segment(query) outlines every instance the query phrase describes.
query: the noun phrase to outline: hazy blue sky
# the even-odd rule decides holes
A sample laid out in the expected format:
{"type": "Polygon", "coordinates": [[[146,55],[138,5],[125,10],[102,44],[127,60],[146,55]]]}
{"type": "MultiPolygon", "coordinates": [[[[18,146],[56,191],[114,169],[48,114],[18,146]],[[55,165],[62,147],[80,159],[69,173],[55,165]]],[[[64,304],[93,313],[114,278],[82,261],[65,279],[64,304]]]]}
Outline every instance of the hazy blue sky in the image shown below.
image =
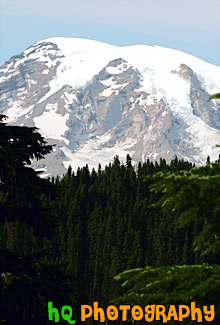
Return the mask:
{"type": "Polygon", "coordinates": [[[111,44],[123,46],[137,44],[158,45],[181,50],[196,56],[208,62],[220,65],[220,0],[52,0],[0,0],[0,65],[12,56],[21,52],[38,40],[56,36],[77,37],[93,39],[103,41],[111,44]]]}

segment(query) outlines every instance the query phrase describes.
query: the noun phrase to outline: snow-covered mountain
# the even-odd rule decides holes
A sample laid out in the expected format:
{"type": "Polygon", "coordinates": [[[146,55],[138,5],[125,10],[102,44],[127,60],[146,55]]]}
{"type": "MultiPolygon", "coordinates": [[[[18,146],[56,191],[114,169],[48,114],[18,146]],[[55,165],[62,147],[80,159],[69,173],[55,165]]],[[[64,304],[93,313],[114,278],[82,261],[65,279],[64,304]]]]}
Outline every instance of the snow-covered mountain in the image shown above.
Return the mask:
{"type": "Polygon", "coordinates": [[[36,169],[44,170],[44,175],[64,173],[70,164],[75,171],[80,166],[97,167],[100,162],[103,167],[117,155],[124,161],[128,152],[131,156],[134,162],[144,161],[148,158],[154,161],[162,157],[169,161],[175,156],[200,164],[205,163],[208,154],[213,160],[218,157],[219,149],[214,146],[220,142],[220,105],[218,100],[208,101],[209,95],[220,91],[220,67],[209,64],[197,58],[179,51],[161,47],[140,45],[125,47],[118,47],[92,40],[61,38],[51,38],[34,44],[22,53],[13,57],[0,67],[0,87],[1,91],[0,110],[9,117],[8,122],[15,125],[36,126],[49,143],[56,144],[54,151],[44,160],[34,163],[36,169]]]}

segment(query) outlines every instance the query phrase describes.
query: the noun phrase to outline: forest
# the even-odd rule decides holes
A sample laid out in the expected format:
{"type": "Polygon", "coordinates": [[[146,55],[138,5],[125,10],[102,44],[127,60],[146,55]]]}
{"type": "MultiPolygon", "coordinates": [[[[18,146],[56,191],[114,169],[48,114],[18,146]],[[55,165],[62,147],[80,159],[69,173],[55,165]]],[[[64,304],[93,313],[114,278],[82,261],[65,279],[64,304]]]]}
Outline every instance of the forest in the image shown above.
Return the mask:
{"type": "MultiPolygon", "coordinates": [[[[39,173],[30,167],[32,159],[41,159],[52,150],[35,128],[8,126],[6,116],[1,116],[0,123],[0,272],[0,321],[4,324],[53,324],[48,319],[48,302],[52,301],[57,308],[67,305],[71,306],[76,324],[80,324],[80,306],[84,304],[92,305],[96,300],[104,308],[109,305],[123,303],[143,305],[154,303],[168,305],[188,304],[194,300],[199,307],[214,304],[216,314],[213,324],[220,324],[220,218],[220,158],[213,163],[208,156],[206,165],[198,168],[191,163],[175,158],[168,164],[163,158],[158,162],[147,161],[134,167],[128,154],[125,163],[121,163],[117,155],[108,166],[99,166],[98,170],[89,170],[88,166],[79,168],[75,174],[70,167],[64,177],[41,178],[39,173]]],[[[183,324],[196,323],[187,319],[183,324]]],[[[87,320],[86,324],[93,324],[98,322],[87,320]]],[[[60,324],[68,324],[65,320],[60,319],[60,324]]],[[[145,324],[145,320],[136,323],[145,324]]],[[[116,324],[125,323],[118,320],[116,324]]]]}

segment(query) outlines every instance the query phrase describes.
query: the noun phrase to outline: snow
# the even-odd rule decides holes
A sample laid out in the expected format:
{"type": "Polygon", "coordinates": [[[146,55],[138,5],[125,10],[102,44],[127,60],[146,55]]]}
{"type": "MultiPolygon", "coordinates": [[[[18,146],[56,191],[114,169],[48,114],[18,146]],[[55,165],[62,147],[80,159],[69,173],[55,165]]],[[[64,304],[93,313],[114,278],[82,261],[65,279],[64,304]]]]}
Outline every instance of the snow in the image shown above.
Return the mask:
{"type": "Polygon", "coordinates": [[[109,87],[110,86],[114,83],[113,78],[113,77],[110,78],[105,80],[101,80],[101,83],[105,86],[109,87]]]}
{"type": "Polygon", "coordinates": [[[129,65],[125,63],[122,63],[117,66],[115,67],[107,67],[106,70],[109,74],[114,74],[112,75],[116,74],[114,75],[120,74],[127,70],[129,67],[130,69],[130,65],[129,65]]]}
{"type": "MultiPolygon", "coordinates": [[[[178,76],[172,73],[172,71],[177,71],[182,63],[187,65],[194,70],[199,79],[204,79],[204,86],[207,91],[213,93],[219,91],[215,85],[220,85],[220,67],[205,62],[197,58],[183,52],[162,47],[156,46],[138,45],[123,47],[119,47],[91,40],[72,38],[58,38],[52,38],[37,42],[35,45],[24,52],[24,58],[15,62],[14,69],[20,64],[25,62],[25,60],[34,59],[40,62],[44,62],[49,68],[60,62],[57,69],[57,74],[49,83],[50,90],[39,102],[39,103],[45,100],[58,91],[65,85],[69,85],[74,89],[83,87],[111,61],[115,59],[122,58],[128,63],[123,62],[116,67],[106,67],[107,71],[112,74],[119,74],[126,70],[131,66],[135,69],[137,69],[142,77],[142,84],[143,90],[151,92],[151,95],[158,94],[161,96],[169,95],[169,98],[176,97],[176,89],[178,92],[177,94],[180,99],[182,92],[180,84],[184,84],[178,76]],[[59,51],[52,50],[50,45],[41,47],[41,44],[47,42],[57,44],[59,51]],[[58,57],[52,60],[47,55],[52,54],[63,57],[58,57]],[[36,47],[39,47],[39,52],[36,52],[36,47]],[[31,52],[35,49],[34,53],[31,52]]],[[[100,81],[107,86],[111,86],[112,79],[100,81]]],[[[42,72],[47,74],[47,69],[42,72]]],[[[9,66],[3,70],[9,69],[9,66]]]]}
{"type": "Polygon", "coordinates": [[[65,98],[69,104],[72,104],[75,100],[77,102],[78,101],[76,95],[71,93],[65,93],[65,95],[61,97],[64,98],[65,98]]]}
{"type": "MultiPolygon", "coordinates": [[[[117,51],[117,47],[96,41],[86,40],[82,39],[60,38],[51,38],[42,42],[52,42],[56,44],[61,51],[61,52],[65,57],[59,60],[61,61],[57,69],[57,75],[49,84],[51,90],[49,95],[58,91],[65,85],[69,85],[75,89],[84,86],[89,81],[104,67],[109,63],[114,56],[113,52],[117,51]]],[[[41,42],[36,43],[40,44],[41,42]]]]}
{"type": "Polygon", "coordinates": [[[47,104],[47,105],[43,114],[37,117],[33,118],[36,127],[39,128],[40,133],[46,138],[52,138],[58,140],[64,140],[67,145],[69,142],[64,136],[65,132],[69,129],[66,123],[68,123],[67,122],[69,118],[69,113],[67,113],[63,116],[57,113],[57,104],[47,104]]]}
{"type": "Polygon", "coordinates": [[[123,58],[127,63],[122,63],[115,67],[106,67],[107,71],[112,74],[119,74],[126,70],[131,66],[139,71],[145,81],[143,85],[148,89],[151,82],[149,78],[155,80],[155,76],[159,83],[155,90],[159,88],[166,91],[170,84],[174,85],[175,76],[171,72],[179,69],[180,65],[183,63],[187,65],[195,71],[199,78],[205,78],[205,89],[213,92],[217,91],[216,85],[220,84],[220,67],[207,63],[191,55],[179,51],[157,46],[138,45],[123,47],[119,47],[107,44],[101,42],[83,39],[71,38],[58,38],[52,38],[37,42],[35,45],[24,52],[24,58],[16,62],[15,66],[24,62],[28,59],[35,59],[40,62],[44,62],[49,67],[54,66],[60,61],[57,71],[57,76],[50,83],[51,93],[56,92],[66,84],[76,88],[82,87],[93,78],[93,76],[99,73],[103,67],[107,66],[110,61],[119,58],[123,58]],[[50,45],[40,48],[42,43],[48,42],[56,44],[61,51],[57,51],[51,49],[50,45]],[[49,58],[48,54],[52,54],[62,56],[52,60],[49,58]],[[38,45],[40,52],[31,53],[38,45]],[[162,76],[161,83],[158,76],[162,76]]]}
{"type": "Polygon", "coordinates": [[[26,79],[25,82],[26,80],[28,91],[30,89],[32,85],[36,85],[37,83],[37,79],[36,81],[31,79],[26,79]]]}
{"type": "Polygon", "coordinates": [[[185,130],[190,133],[192,135],[193,141],[194,146],[200,148],[200,155],[194,158],[202,164],[204,164],[206,161],[208,154],[214,160],[218,159],[219,151],[218,147],[216,149],[216,144],[220,143],[220,132],[206,124],[200,119],[196,116],[193,116],[190,124],[188,129],[185,130]]]}
{"type": "Polygon", "coordinates": [[[69,105],[73,104],[75,100],[76,102],[78,101],[76,95],[74,94],[69,93],[65,92],[64,95],[61,96],[62,100],[63,98],[65,102],[65,105],[64,106],[67,111],[67,112],[71,113],[70,108],[69,110],[69,105]]]}
{"type": "Polygon", "coordinates": [[[106,147],[105,144],[111,137],[109,132],[101,136],[99,136],[94,139],[90,139],[82,146],[75,152],[71,152],[71,150],[66,147],[62,147],[61,149],[66,156],[67,160],[63,162],[64,166],[68,168],[70,164],[73,170],[73,171],[77,171],[78,167],[82,167],[88,164],[90,168],[94,168],[97,169],[100,162],[104,166],[109,164],[109,162],[113,162],[114,156],[117,154],[121,162],[124,162],[128,153],[132,155],[134,151],[129,150],[137,141],[136,139],[128,138],[123,142],[117,142],[114,146],[110,147],[106,147]]]}
{"type": "Polygon", "coordinates": [[[41,176],[40,174],[40,177],[45,179],[46,178],[51,176],[51,174],[49,173],[45,173],[47,174],[43,173],[41,176]]]}
{"type": "Polygon", "coordinates": [[[146,156],[148,159],[152,159],[156,160],[157,156],[161,154],[162,153],[158,153],[154,152],[155,153],[146,154],[146,156]]]}
{"type": "Polygon", "coordinates": [[[112,93],[116,91],[116,93],[118,93],[117,91],[118,89],[122,89],[128,85],[128,82],[123,84],[116,84],[116,82],[115,82],[108,88],[104,89],[104,91],[98,95],[102,97],[110,97],[112,93]]]}
{"type": "MultiPolygon", "coordinates": [[[[163,99],[168,109],[161,114],[163,118],[170,110],[173,116],[184,122],[187,126],[186,130],[191,138],[191,146],[195,146],[200,149],[200,154],[194,158],[201,162],[205,162],[207,154],[217,157],[219,150],[213,147],[220,142],[220,132],[208,126],[198,117],[193,114],[190,97],[190,85],[188,81],[183,79],[174,71],[178,72],[182,63],[191,68],[202,83],[204,88],[210,95],[220,91],[220,67],[205,62],[191,55],[179,51],[157,46],[138,45],[123,47],[119,47],[96,41],[72,38],[51,38],[36,43],[24,52],[22,59],[11,62],[5,67],[0,69],[0,82],[3,82],[19,73],[18,66],[28,60],[34,60],[46,64],[46,69],[41,73],[48,74],[51,67],[56,67],[56,75],[48,82],[49,90],[43,97],[39,99],[38,103],[47,102],[46,108],[42,115],[32,118],[44,137],[65,141],[67,146],[69,142],[65,137],[65,133],[68,129],[67,124],[71,113],[68,107],[76,101],[75,89],[84,88],[104,67],[111,76],[108,80],[101,80],[101,84],[106,87],[99,95],[107,98],[113,93],[118,94],[120,89],[126,87],[129,83],[119,84],[115,78],[131,67],[139,73],[141,87],[134,91],[140,96],[135,100],[131,95],[129,99],[132,104],[130,111],[134,110],[138,101],[144,111],[147,112],[147,106],[153,105],[163,99]],[[71,87],[74,93],[68,90],[62,97],[66,113],[62,115],[57,113],[58,105],[47,103],[49,97],[64,87],[66,85],[71,87]],[[109,62],[120,58],[124,61],[116,66],[108,66],[109,62]],[[52,49],[50,44],[42,44],[47,42],[56,44],[59,50],[52,49]],[[143,91],[149,95],[145,98],[142,94],[143,91]],[[55,56],[52,60],[50,55],[55,56]]],[[[116,154],[123,160],[135,139],[127,139],[123,142],[117,143],[111,147],[105,147],[107,135],[88,140],[77,152],[72,152],[63,145],[62,150],[68,159],[63,163],[66,167],[70,164],[74,167],[83,166],[87,163],[91,166],[97,166],[100,161],[104,164],[112,160],[116,154]]],[[[18,89],[19,100],[8,99],[8,108],[5,113],[9,118],[8,122],[14,122],[20,117],[25,115],[28,119],[34,110],[34,105],[23,109],[23,102],[29,88],[37,83],[27,75],[27,89],[18,89]]],[[[155,158],[160,154],[155,152],[147,156],[155,158]]],[[[214,102],[213,109],[217,109],[214,102]]],[[[150,124],[148,130],[153,129],[150,124]]],[[[93,124],[88,127],[92,130],[93,124]]]]}
{"type": "Polygon", "coordinates": [[[15,101],[14,102],[11,98],[9,99],[8,100],[8,105],[10,107],[6,110],[5,115],[8,117],[7,122],[8,123],[15,122],[18,118],[27,114],[31,111],[34,106],[34,105],[29,106],[28,108],[24,109],[22,105],[23,104],[21,100],[15,101]]]}
{"type": "Polygon", "coordinates": [[[35,169],[35,171],[39,171],[43,172],[47,171],[47,167],[45,167],[47,166],[35,169]]]}

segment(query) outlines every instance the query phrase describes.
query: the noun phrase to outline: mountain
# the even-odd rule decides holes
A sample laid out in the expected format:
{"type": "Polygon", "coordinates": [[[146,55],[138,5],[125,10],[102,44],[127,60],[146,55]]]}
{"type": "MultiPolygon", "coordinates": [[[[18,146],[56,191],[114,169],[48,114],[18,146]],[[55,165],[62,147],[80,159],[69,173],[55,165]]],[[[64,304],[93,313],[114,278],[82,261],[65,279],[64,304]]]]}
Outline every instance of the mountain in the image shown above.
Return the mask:
{"type": "Polygon", "coordinates": [[[220,67],[212,65],[183,52],[162,47],[139,45],[124,47],[118,47],[100,42],[82,39],[60,38],[51,38],[36,43],[20,54],[13,57],[0,67],[0,87],[1,91],[0,110],[9,117],[8,122],[13,125],[36,126],[50,144],[55,144],[54,151],[43,161],[33,162],[35,169],[44,171],[44,175],[62,175],[71,164],[75,172],[79,166],[97,167],[100,162],[103,167],[117,155],[124,161],[128,152],[135,163],[149,159],[153,161],[158,160],[162,157],[169,161],[176,155],[199,165],[204,164],[208,155],[213,159],[217,159],[220,150],[214,146],[220,142],[220,105],[218,100],[208,101],[209,96],[220,90],[220,67]]]}

